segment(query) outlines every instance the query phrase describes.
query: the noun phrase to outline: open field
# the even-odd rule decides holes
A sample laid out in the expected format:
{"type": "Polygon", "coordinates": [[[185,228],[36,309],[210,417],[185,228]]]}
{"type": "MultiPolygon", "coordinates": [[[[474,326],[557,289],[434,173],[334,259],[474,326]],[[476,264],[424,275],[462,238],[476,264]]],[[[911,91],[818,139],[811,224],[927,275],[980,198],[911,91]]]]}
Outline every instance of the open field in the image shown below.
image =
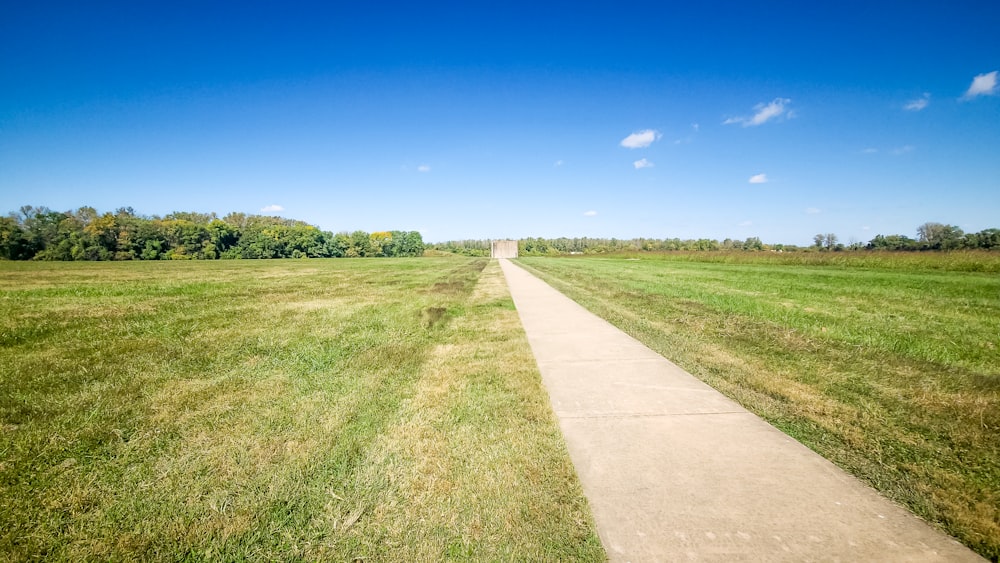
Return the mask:
{"type": "Polygon", "coordinates": [[[640,255],[633,257],[520,258],[519,262],[561,291],[849,471],[989,558],[1000,557],[1000,278],[995,273],[1000,256],[871,255],[808,263],[771,254],[731,256],[706,254],[707,262],[694,255],[640,255]]]}
{"type": "Polygon", "coordinates": [[[496,263],[462,258],[165,263],[0,263],[0,554],[2,559],[259,560],[426,560],[449,559],[603,560],[604,555],[516,314],[496,263]]]}
{"type": "Polygon", "coordinates": [[[617,258],[639,258],[677,262],[722,263],[728,264],[826,266],[853,268],[872,268],[886,270],[1000,273],[1000,252],[970,250],[949,252],[876,252],[857,251],[835,252],[767,252],[721,251],[624,253],[602,256],[617,258]]]}

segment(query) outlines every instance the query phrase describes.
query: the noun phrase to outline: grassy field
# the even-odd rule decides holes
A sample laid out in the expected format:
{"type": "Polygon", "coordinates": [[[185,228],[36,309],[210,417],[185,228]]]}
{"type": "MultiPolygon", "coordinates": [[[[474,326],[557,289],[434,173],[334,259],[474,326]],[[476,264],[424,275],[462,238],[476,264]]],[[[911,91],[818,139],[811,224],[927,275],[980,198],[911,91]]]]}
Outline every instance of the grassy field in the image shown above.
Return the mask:
{"type": "Polygon", "coordinates": [[[448,559],[603,560],[604,554],[513,306],[496,263],[462,258],[146,263],[0,263],[0,560],[105,560],[431,560],[448,559]]]}
{"type": "Polygon", "coordinates": [[[521,258],[520,263],[595,313],[603,317],[849,471],[989,558],[1000,557],[1000,275],[1000,255],[876,255],[803,257],[748,253],[731,255],[647,255],[611,258],[521,258]]]}

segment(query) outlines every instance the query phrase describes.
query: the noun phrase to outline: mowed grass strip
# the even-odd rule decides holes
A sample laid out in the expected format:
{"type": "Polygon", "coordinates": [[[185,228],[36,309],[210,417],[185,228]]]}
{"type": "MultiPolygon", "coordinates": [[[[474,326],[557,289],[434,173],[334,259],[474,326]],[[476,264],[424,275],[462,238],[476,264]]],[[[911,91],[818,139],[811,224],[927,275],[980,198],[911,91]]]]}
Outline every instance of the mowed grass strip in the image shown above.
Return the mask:
{"type": "Polygon", "coordinates": [[[882,256],[883,268],[870,255],[857,262],[842,261],[825,265],[782,263],[765,254],[760,261],[700,262],[688,255],[632,258],[521,258],[520,263],[575,300],[878,489],[990,559],[1000,557],[1000,279],[993,273],[1000,256],[978,255],[983,264],[970,266],[968,256],[954,268],[947,267],[948,255],[929,267],[922,263],[932,258],[882,256]]]}
{"type": "Polygon", "coordinates": [[[436,258],[432,259],[239,262],[53,264],[0,262],[0,551],[6,559],[261,560],[411,560],[454,556],[494,559],[513,553],[530,558],[603,557],[590,518],[526,345],[508,296],[487,296],[476,287],[487,260],[436,258]]]}
{"type": "MultiPolygon", "coordinates": [[[[442,328],[442,337],[422,369],[414,393],[404,404],[396,423],[370,448],[359,483],[383,492],[375,505],[355,508],[371,514],[365,526],[352,529],[338,539],[348,550],[335,546],[333,551],[362,554],[366,560],[383,552],[406,555],[389,560],[428,561],[445,559],[605,561],[605,556],[519,319],[496,260],[486,268],[465,309],[442,328]]],[[[333,520],[346,517],[350,523],[350,503],[334,509],[333,520]]]]}

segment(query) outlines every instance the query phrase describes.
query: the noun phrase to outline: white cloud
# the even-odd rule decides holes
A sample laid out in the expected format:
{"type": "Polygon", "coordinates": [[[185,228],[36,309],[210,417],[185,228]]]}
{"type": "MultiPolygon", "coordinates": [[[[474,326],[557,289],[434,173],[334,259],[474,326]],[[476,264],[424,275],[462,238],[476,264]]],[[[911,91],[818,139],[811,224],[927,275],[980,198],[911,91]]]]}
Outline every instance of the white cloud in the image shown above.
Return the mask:
{"type": "Polygon", "coordinates": [[[588,217],[592,217],[597,215],[597,212],[594,210],[591,210],[584,212],[583,215],[588,217]]]}
{"type": "Polygon", "coordinates": [[[428,165],[424,164],[417,166],[417,171],[424,173],[429,172],[432,168],[428,165]]]}
{"type": "Polygon", "coordinates": [[[268,213],[271,212],[277,212],[284,211],[284,207],[280,205],[273,204],[264,207],[259,210],[262,212],[268,213]]]}
{"type": "Polygon", "coordinates": [[[873,154],[878,153],[878,149],[869,147],[865,149],[861,152],[864,154],[873,154]]]}
{"type": "Polygon", "coordinates": [[[749,179],[749,183],[754,184],[761,184],[769,182],[765,173],[761,173],[751,176],[749,179]]]}
{"type": "Polygon", "coordinates": [[[997,94],[997,85],[998,71],[991,72],[982,74],[975,76],[971,84],[962,99],[968,100],[981,95],[993,95],[997,94]]]}
{"type": "Polygon", "coordinates": [[[787,118],[793,117],[794,113],[785,107],[792,102],[786,98],[776,98],[768,104],[761,103],[754,106],[755,113],[750,117],[735,117],[726,119],[722,124],[741,124],[745,127],[761,125],[773,119],[777,119],[783,115],[787,118]]]}
{"type": "Polygon", "coordinates": [[[744,227],[752,226],[753,225],[752,221],[748,220],[739,223],[739,226],[744,227]]]}
{"type": "Polygon", "coordinates": [[[921,97],[910,101],[904,105],[904,109],[910,111],[920,111],[924,109],[929,105],[930,99],[930,93],[924,93],[921,97]]]}
{"type": "Polygon", "coordinates": [[[633,149],[647,147],[657,140],[662,136],[658,131],[650,129],[632,133],[619,143],[623,147],[633,149]]]}
{"type": "Polygon", "coordinates": [[[862,230],[864,231],[868,231],[871,230],[871,227],[866,225],[867,226],[862,226],[862,230]]]}
{"type": "Polygon", "coordinates": [[[811,207],[805,209],[805,213],[808,214],[818,214],[822,211],[819,208],[811,207]]]}
{"type": "Polygon", "coordinates": [[[649,161],[645,158],[635,161],[633,164],[636,169],[649,168],[656,166],[654,163],[649,161]]]}
{"type": "Polygon", "coordinates": [[[564,163],[564,161],[560,159],[560,160],[555,161],[554,166],[555,167],[561,167],[564,163]]]}
{"type": "Polygon", "coordinates": [[[699,132],[700,128],[700,125],[697,123],[692,123],[692,125],[691,126],[694,132],[699,132]]]}

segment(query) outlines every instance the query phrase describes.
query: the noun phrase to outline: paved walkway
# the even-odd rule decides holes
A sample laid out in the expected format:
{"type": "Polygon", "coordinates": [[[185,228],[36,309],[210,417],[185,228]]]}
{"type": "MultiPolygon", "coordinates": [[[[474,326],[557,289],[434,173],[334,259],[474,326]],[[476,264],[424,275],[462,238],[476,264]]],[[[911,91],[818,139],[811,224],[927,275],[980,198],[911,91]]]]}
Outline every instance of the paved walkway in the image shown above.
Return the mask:
{"type": "Polygon", "coordinates": [[[638,342],[505,259],[501,265],[595,519],[600,536],[611,561],[757,560],[769,561],[983,561],[971,551],[941,533],[638,342]]]}

